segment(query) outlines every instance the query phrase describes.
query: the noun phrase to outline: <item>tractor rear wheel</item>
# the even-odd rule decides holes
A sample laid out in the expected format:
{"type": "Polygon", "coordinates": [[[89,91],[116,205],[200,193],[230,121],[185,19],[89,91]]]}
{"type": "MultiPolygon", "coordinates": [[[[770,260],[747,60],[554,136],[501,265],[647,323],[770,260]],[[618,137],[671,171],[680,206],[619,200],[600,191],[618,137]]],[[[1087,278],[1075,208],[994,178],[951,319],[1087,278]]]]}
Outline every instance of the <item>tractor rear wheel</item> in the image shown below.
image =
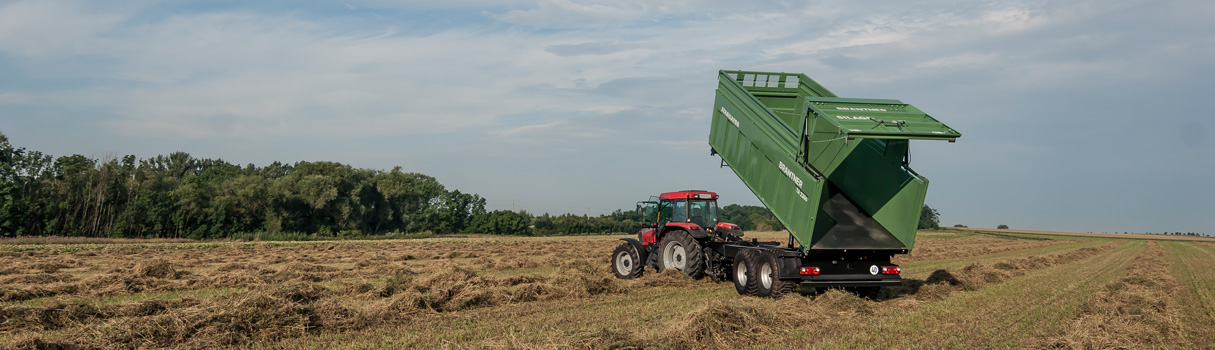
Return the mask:
{"type": "Polygon", "coordinates": [[[640,259],[640,255],[635,246],[631,243],[625,242],[617,247],[612,254],[612,258],[613,270],[617,278],[622,279],[632,279],[642,276],[644,264],[640,259]]]}
{"type": "Polygon", "coordinates": [[[739,295],[750,295],[754,296],[758,294],[758,287],[754,256],[756,251],[752,249],[742,249],[735,255],[730,276],[739,295]]]}
{"type": "Polygon", "coordinates": [[[781,271],[776,254],[770,250],[766,250],[755,256],[757,271],[756,270],[758,289],[758,295],[764,297],[778,298],[786,294],[792,293],[795,289],[795,285],[792,281],[780,279],[781,271]]]}
{"type": "Polygon", "coordinates": [[[658,260],[659,270],[673,269],[681,271],[695,279],[703,277],[705,264],[701,244],[685,231],[679,230],[668,232],[664,238],[663,238],[659,248],[659,258],[658,260]]]}

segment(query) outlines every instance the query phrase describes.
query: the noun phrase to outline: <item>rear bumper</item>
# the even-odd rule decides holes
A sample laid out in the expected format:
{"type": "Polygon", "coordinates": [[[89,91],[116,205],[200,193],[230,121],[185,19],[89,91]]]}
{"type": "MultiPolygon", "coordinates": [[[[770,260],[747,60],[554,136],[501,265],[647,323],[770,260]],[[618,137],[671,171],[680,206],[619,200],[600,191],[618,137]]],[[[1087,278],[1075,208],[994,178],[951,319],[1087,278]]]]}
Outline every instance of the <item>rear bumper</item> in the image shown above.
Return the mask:
{"type": "Polygon", "coordinates": [[[847,287],[867,287],[898,286],[902,285],[902,278],[898,275],[880,275],[858,274],[853,274],[849,275],[830,275],[804,276],[800,282],[801,287],[814,288],[847,287]]]}
{"type": "Polygon", "coordinates": [[[878,281],[804,281],[800,283],[800,286],[804,288],[822,288],[845,287],[872,287],[895,286],[899,286],[902,284],[901,280],[882,280],[878,281]]]}

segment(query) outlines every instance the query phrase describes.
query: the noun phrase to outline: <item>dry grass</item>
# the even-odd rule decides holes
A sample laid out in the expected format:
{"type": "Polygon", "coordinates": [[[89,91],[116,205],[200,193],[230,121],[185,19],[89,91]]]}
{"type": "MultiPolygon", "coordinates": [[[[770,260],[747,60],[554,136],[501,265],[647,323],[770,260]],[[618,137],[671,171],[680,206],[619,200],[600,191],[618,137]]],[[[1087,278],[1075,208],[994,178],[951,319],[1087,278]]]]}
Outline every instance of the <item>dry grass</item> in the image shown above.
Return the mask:
{"type": "Polygon", "coordinates": [[[1100,246],[1081,248],[1058,254],[1036,255],[989,264],[972,263],[959,269],[941,269],[933,271],[925,280],[904,279],[903,287],[883,289],[880,299],[891,299],[901,297],[912,297],[921,300],[940,300],[957,291],[975,291],[992,284],[998,284],[1031,271],[1072,263],[1077,261],[1117,247],[1122,242],[1112,242],[1100,246]]]}
{"type": "Polygon", "coordinates": [[[1147,249],[1135,257],[1136,264],[1121,278],[1109,283],[1089,301],[1083,305],[1081,315],[1073,321],[1064,334],[1047,340],[1041,347],[1061,349],[1161,348],[1176,344],[1181,335],[1182,325],[1170,300],[1176,295],[1177,283],[1169,273],[1161,247],[1154,242],[1150,242],[1147,249]]]}
{"type": "Polygon", "coordinates": [[[903,263],[921,261],[928,261],[944,259],[953,259],[989,255],[999,253],[1074,243],[1075,241],[1062,239],[1052,240],[1028,240],[1012,239],[981,235],[971,235],[964,237],[945,240],[948,242],[939,242],[940,240],[921,240],[910,254],[898,257],[898,262],[903,263]]]}
{"type": "Polygon", "coordinates": [[[1109,233],[1090,233],[1033,230],[1004,229],[984,228],[948,228],[951,230],[957,230],[985,232],[1024,233],[1031,234],[1057,236],[1091,237],[1100,238],[1125,239],[1161,240],[1166,241],[1187,241],[1211,243],[1215,241],[1215,237],[1199,236],[1188,236],[1132,233],[1127,234],[1109,233]]]}
{"type": "MultiPolygon", "coordinates": [[[[678,273],[648,271],[641,279],[624,281],[611,277],[607,254],[620,242],[614,237],[533,238],[451,237],[404,241],[339,242],[111,245],[98,249],[57,248],[0,253],[0,348],[287,348],[346,347],[557,348],[707,348],[782,347],[814,330],[850,322],[882,322],[908,310],[931,310],[933,306],[1003,287],[1009,282],[1108,255],[1122,243],[1114,242],[1077,248],[1075,240],[1019,240],[977,235],[921,239],[908,275],[929,276],[923,280],[908,279],[903,288],[887,288],[876,302],[839,290],[777,300],[736,296],[730,284],[696,280],[678,273]],[[961,255],[988,262],[954,265],[961,255]]],[[[1140,300],[1127,292],[1176,284],[1155,271],[1140,278],[1108,285],[1077,317],[1143,326],[1141,314],[1109,312],[1128,309],[1118,302],[1140,300]]],[[[1038,338],[1041,346],[1071,346],[1069,331],[1084,327],[1070,324],[1038,338]]],[[[1084,331],[1095,338],[1074,344],[1079,347],[1122,344],[1119,335],[1084,331]]],[[[1139,345],[1173,344],[1187,328],[1168,328],[1172,334],[1139,345]]],[[[1152,325],[1167,325],[1173,314],[1165,311],[1152,325]]],[[[756,233],[778,239],[782,233],[756,233]]],[[[870,347],[861,342],[848,347],[870,347]]]]}

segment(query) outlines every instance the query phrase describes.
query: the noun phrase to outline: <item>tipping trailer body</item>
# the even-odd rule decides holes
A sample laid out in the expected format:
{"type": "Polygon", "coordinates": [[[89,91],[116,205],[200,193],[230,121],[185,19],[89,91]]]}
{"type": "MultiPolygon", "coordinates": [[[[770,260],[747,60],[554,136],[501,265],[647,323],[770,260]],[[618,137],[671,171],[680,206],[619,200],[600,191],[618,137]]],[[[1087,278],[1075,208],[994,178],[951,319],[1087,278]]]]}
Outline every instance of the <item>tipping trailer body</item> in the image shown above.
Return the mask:
{"type": "Polygon", "coordinates": [[[723,160],[786,227],[801,246],[802,253],[872,252],[882,254],[908,253],[913,247],[916,229],[929,181],[909,167],[908,140],[917,139],[954,141],[961,134],[912,106],[897,100],[840,98],[804,74],[740,71],[720,71],[709,142],[713,149],[723,160]]]}

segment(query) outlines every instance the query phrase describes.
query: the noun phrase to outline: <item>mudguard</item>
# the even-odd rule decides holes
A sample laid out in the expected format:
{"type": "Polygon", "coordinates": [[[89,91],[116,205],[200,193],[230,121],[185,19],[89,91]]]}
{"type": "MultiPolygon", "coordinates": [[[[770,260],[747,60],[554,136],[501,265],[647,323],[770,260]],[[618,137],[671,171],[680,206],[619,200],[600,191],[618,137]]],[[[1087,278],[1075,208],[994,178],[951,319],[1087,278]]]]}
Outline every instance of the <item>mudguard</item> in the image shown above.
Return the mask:
{"type": "Polygon", "coordinates": [[[664,235],[674,230],[683,230],[689,233],[694,239],[703,239],[709,237],[708,232],[702,227],[693,223],[674,222],[665,224],[664,235]]]}

